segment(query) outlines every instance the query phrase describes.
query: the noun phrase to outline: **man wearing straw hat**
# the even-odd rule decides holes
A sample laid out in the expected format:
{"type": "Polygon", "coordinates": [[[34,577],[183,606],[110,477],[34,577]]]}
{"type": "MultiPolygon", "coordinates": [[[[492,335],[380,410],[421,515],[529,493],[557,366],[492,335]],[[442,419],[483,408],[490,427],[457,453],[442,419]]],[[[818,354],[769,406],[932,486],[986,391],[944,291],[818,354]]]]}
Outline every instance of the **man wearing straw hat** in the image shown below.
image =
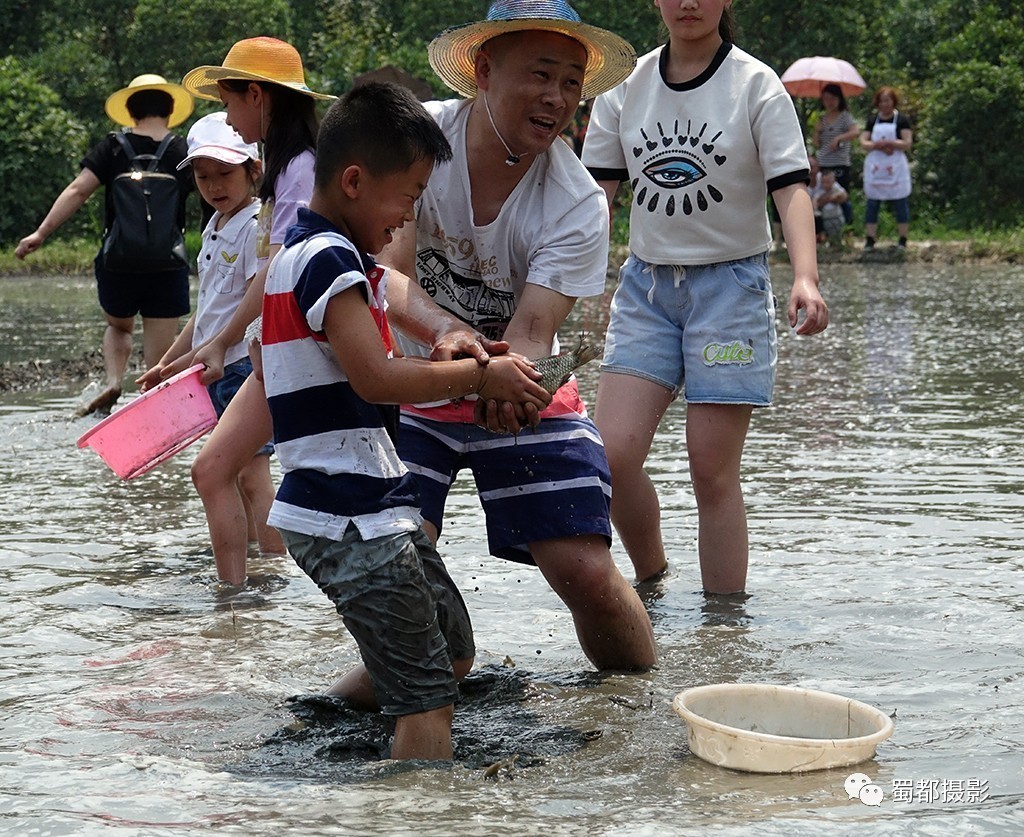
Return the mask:
{"type": "MultiPolygon", "coordinates": [[[[483,338],[507,341],[513,351],[536,359],[558,350],[556,333],[578,297],[602,294],[607,267],[608,209],[604,195],[560,136],[583,98],[593,97],[626,79],[636,60],[630,44],[610,32],[584,24],[565,0],[496,0],[484,21],[444,31],[429,45],[430,62],[443,81],[465,98],[426,104],[453,146],[453,162],[435,169],[418,207],[416,224],[400,228],[379,258],[419,282],[394,275],[388,293],[392,322],[401,329],[408,310],[423,307],[424,294],[483,338]]],[[[490,552],[498,557],[535,564],[571,611],[582,649],[598,669],[644,669],[657,662],[651,625],[640,599],[611,560],[608,504],[610,481],[603,446],[573,381],[560,389],[533,433],[496,435],[474,424],[474,402],[404,406],[398,451],[419,481],[427,530],[435,540],[440,533],[446,497],[460,467],[472,469],[486,517],[490,552]]],[[[497,411],[492,403],[487,424],[516,431],[532,417],[497,411]]],[[[431,350],[406,339],[402,347],[409,354],[427,355],[431,350]]]]}
{"type": "MultiPolygon", "coordinates": [[[[122,380],[132,353],[135,318],[140,312],[143,318],[143,350],[146,369],[158,362],[175,338],[180,317],[190,312],[188,266],[156,273],[106,270],[99,255],[95,262],[99,301],[107,322],[102,346],[106,381],[100,394],[78,410],[79,415],[109,410],[120,396],[122,380]]],[[[110,119],[125,128],[123,137],[136,155],[155,155],[172,128],[186,120],[193,110],[193,99],[185,89],[156,74],[142,74],[106,99],[105,110],[110,119]]],[[[100,185],[109,187],[117,175],[128,172],[133,166],[118,137],[112,132],[93,148],[82,161],[79,175],[62,191],[37,229],[18,243],[14,254],[22,259],[35,250],[85,203],[100,185]]],[[[173,135],[157,163],[157,171],[177,177],[178,187],[177,228],[183,230],[185,223],[185,198],[194,186],[190,171],[178,172],[177,165],[188,155],[185,138],[173,135]]],[[[110,188],[105,189],[105,229],[111,230],[115,212],[110,188]]]]}

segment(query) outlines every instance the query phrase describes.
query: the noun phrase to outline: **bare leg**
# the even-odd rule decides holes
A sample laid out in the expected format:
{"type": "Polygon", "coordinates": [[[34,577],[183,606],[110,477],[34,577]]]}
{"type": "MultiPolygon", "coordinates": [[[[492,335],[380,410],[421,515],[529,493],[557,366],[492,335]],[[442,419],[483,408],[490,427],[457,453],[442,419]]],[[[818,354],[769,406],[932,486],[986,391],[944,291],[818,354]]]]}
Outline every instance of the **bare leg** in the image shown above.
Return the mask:
{"type": "Polygon", "coordinates": [[[877,234],[877,223],[865,223],[865,236],[868,238],[875,239],[877,234]]]}
{"type": "Polygon", "coordinates": [[[587,535],[549,540],[530,544],[531,554],[551,587],[571,611],[581,647],[590,661],[600,670],[644,670],[657,664],[657,655],[650,620],[636,592],[617,569],[603,536],[587,535]]]}
{"type": "Polygon", "coordinates": [[[145,366],[148,370],[156,365],[170,347],[174,340],[178,330],[179,318],[143,318],[143,350],[145,366]]]}
{"type": "Polygon", "coordinates": [[[453,706],[449,705],[437,709],[397,718],[391,753],[392,758],[399,759],[451,760],[453,756],[451,737],[451,729],[453,714],[453,706]]]}
{"type": "Polygon", "coordinates": [[[687,445],[691,477],[698,509],[699,531],[699,556],[703,586],[706,592],[719,594],[741,592],[745,589],[748,560],[748,533],[740,477],[740,462],[753,407],[744,405],[695,404],[688,406],[686,426],[687,445]]]}
{"type": "Polygon", "coordinates": [[[272,423],[262,383],[250,375],[233,398],[194,462],[192,468],[192,478],[205,508],[219,578],[235,585],[244,583],[247,545],[247,526],[245,509],[238,483],[240,473],[251,463],[256,451],[272,437],[272,423]]]}
{"type": "MultiPolygon", "coordinates": [[[[243,497],[247,502],[247,510],[250,514],[251,521],[255,528],[255,533],[261,552],[272,554],[286,554],[286,548],[278,531],[266,523],[275,494],[275,490],[270,473],[269,455],[256,455],[241,471],[239,483],[243,497]]],[[[247,536],[250,540],[253,533],[247,530],[247,536]]]]}
{"type": "Polygon", "coordinates": [[[644,467],[658,424],[674,397],[669,389],[636,376],[602,372],[599,380],[594,420],[604,441],[612,478],[611,517],[617,532],[633,564],[637,581],[642,581],[655,577],[668,567],[660,529],[660,502],[654,485],[644,467]]]}
{"type": "MultiPolygon", "coordinates": [[[[380,707],[372,687],[370,679],[364,665],[359,663],[336,681],[326,690],[324,694],[344,698],[355,708],[367,711],[379,711],[380,707]]],[[[455,678],[457,682],[462,680],[471,670],[475,659],[471,657],[453,661],[452,665],[455,678]]]]}
{"type": "Polygon", "coordinates": [[[247,543],[251,545],[258,542],[258,536],[256,523],[251,504],[242,485],[242,481],[240,477],[239,484],[239,488],[241,495],[246,518],[247,528],[247,543]]]}
{"type": "Polygon", "coordinates": [[[84,416],[97,411],[107,411],[116,403],[121,394],[121,383],[133,350],[133,333],[135,318],[120,318],[105,313],[107,324],[102,343],[105,379],[104,388],[91,402],[75,411],[77,415],[84,416]]]}

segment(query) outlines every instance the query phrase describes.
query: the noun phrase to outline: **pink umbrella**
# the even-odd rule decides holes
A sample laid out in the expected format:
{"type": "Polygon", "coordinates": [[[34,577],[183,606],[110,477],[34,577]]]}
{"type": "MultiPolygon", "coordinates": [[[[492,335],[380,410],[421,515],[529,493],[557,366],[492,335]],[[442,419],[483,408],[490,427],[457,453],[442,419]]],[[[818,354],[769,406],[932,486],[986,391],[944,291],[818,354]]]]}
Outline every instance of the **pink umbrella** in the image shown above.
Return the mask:
{"type": "Polygon", "coordinates": [[[824,85],[831,84],[838,84],[846,96],[858,95],[865,90],[866,84],[853,65],[844,60],[826,56],[814,56],[797,59],[780,77],[788,92],[793,96],[802,97],[819,98],[824,85]]]}

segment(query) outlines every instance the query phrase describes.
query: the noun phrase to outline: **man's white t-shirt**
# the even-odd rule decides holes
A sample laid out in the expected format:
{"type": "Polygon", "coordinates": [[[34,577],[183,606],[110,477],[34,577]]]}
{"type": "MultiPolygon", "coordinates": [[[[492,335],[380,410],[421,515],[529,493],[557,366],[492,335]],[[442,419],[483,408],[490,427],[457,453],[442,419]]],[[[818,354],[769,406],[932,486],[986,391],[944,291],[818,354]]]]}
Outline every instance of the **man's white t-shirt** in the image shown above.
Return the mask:
{"type": "MultiPolygon", "coordinates": [[[[474,224],[465,141],[471,99],[425,103],[452,146],[453,161],[435,167],[418,207],[416,223],[416,278],[435,303],[490,338],[501,339],[527,283],[543,286],[570,297],[598,296],[604,290],[608,252],[608,213],[605,195],[566,143],[556,139],[548,151],[522,163],[530,167],[504,204],[496,218],[487,225],[474,224]]],[[[430,350],[399,335],[401,347],[408,354],[427,356],[430,350]]]]}

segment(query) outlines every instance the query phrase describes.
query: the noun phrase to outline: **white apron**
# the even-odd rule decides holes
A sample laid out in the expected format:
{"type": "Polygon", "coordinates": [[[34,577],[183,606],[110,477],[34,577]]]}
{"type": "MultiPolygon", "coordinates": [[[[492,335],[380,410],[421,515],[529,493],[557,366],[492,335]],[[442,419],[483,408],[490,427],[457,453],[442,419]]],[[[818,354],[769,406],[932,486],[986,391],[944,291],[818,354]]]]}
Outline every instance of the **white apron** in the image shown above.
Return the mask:
{"type": "MultiPolygon", "coordinates": [[[[865,196],[869,199],[880,200],[894,200],[908,197],[911,192],[911,180],[908,160],[905,152],[897,150],[889,154],[879,150],[871,150],[865,158],[863,179],[865,196]]],[[[892,122],[879,122],[877,116],[872,130],[871,141],[897,140],[898,111],[894,111],[892,122]]]]}

